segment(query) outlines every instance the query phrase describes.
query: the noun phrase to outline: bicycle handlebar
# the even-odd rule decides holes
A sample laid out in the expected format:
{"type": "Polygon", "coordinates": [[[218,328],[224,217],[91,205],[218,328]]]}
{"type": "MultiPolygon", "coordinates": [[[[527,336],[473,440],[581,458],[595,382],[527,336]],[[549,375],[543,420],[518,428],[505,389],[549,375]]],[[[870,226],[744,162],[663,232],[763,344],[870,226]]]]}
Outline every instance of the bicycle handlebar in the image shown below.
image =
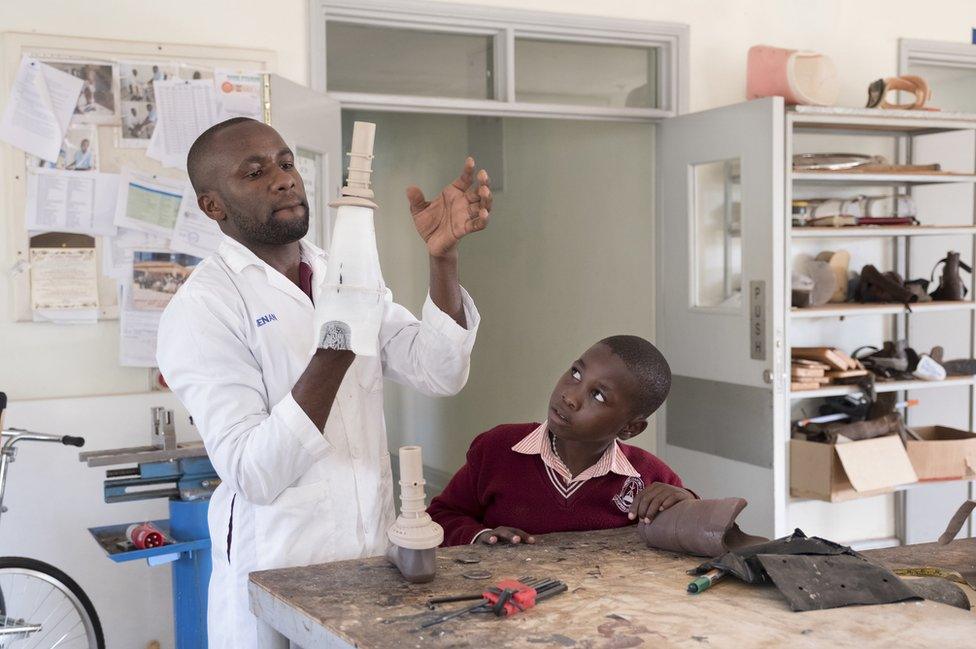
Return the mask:
{"type": "Polygon", "coordinates": [[[53,442],[80,447],[86,443],[84,437],[56,435],[35,432],[24,429],[12,427],[0,430],[0,435],[6,438],[2,446],[7,448],[20,441],[30,441],[53,442]]]}
{"type": "Polygon", "coordinates": [[[19,428],[12,427],[8,429],[2,428],[2,416],[7,404],[7,396],[4,392],[0,391],[0,438],[6,437],[7,439],[1,444],[4,449],[11,448],[17,441],[34,441],[57,442],[66,445],[81,447],[85,446],[85,441],[84,437],[65,435],[55,435],[35,432],[19,428]]]}

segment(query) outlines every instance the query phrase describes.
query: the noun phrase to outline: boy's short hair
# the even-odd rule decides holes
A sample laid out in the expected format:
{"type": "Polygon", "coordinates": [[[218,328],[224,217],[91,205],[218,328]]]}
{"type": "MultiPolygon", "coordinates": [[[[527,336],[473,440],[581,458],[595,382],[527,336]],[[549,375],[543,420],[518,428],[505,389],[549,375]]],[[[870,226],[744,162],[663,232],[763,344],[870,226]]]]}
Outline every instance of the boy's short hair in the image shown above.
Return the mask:
{"type": "Polygon", "coordinates": [[[667,397],[670,390],[672,374],[668,362],[657,348],[650,342],[638,336],[630,335],[615,335],[600,341],[622,360],[637,381],[639,390],[635,407],[636,412],[644,417],[648,417],[660,407],[667,397]]]}

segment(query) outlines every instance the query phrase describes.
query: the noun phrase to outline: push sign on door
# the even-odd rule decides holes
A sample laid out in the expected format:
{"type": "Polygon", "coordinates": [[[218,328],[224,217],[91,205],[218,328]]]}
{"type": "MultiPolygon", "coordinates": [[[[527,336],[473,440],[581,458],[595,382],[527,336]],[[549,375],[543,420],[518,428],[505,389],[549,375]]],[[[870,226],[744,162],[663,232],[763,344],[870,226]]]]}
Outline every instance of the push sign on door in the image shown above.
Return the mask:
{"type": "Polygon", "coordinates": [[[760,280],[752,280],[749,285],[749,309],[750,321],[749,325],[750,337],[750,357],[754,360],[766,360],[765,321],[764,315],[765,309],[765,282],[760,280]]]}

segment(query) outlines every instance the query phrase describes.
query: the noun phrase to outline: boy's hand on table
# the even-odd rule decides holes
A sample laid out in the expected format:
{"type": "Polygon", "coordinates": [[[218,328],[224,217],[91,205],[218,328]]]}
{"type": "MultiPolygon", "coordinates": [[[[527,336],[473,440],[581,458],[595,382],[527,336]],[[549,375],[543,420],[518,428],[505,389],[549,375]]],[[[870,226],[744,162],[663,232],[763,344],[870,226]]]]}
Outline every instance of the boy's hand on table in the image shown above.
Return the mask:
{"type": "Polygon", "coordinates": [[[628,518],[632,520],[638,519],[642,522],[649,523],[653,521],[657,514],[669,508],[683,500],[692,500],[696,498],[692,493],[685,489],[664,483],[655,482],[648,488],[639,493],[634,499],[629,509],[628,518]]]}
{"type": "Polygon", "coordinates": [[[501,526],[491,530],[486,530],[479,534],[476,540],[480,543],[488,545],[505,544],[519,544],[523,543],[534,544],[535,540],[534,537],[519,529],[505,526],[501,526]]]}

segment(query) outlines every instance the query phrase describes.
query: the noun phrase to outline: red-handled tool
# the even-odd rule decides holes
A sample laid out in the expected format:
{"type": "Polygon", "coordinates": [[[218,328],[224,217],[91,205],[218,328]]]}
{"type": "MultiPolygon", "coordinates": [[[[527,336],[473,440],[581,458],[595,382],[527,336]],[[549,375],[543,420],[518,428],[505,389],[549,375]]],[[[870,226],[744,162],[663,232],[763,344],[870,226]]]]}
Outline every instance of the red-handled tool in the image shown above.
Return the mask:
{"type": "Polygon", "coordinates": [[[432,608],[434,604],[471,600],[478,600],[475,604],[466,608],[454,611],[422,623],[420,628],[426,628],[455,618],[468,613],[491,612],[500,617],[511,615],[531,608],[544,599],[566,591],[569,587],[563,582],[552,579],[539,579],[523,578],[518,580],[511,579],[502,581],[480,594],[462,595],[436,598],[429,600],[428,606],[432,608]]]}
{"type": "Polygon", "coordinates": [[[513,579],[508,579],[497,583],[494,587],[487,590],[481,596],[487,601],[493,612],[498,616],[504,616],[511,615],[535,606],[537,592],[535,588],[513,579]]]}

